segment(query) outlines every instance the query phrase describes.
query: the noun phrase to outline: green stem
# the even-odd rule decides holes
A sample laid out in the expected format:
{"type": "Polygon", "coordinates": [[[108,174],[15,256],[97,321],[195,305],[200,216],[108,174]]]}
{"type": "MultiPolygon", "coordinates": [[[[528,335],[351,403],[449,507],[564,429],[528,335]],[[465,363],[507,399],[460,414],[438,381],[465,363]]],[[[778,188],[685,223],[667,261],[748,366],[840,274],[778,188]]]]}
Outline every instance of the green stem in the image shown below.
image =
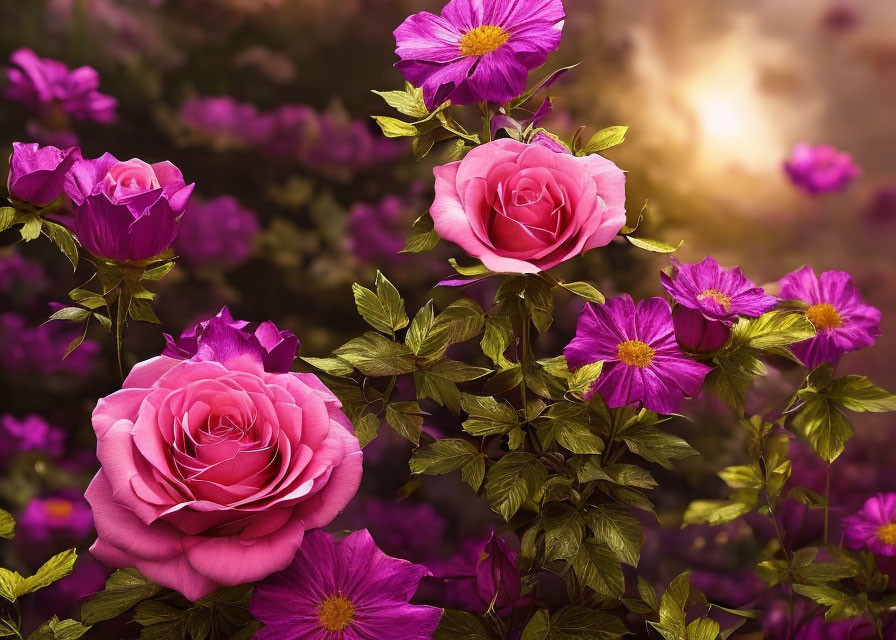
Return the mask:
{"type": "Polygon", "coordinates": [[[480,102],[479,106],[483,119],[483,127],[481,137],[482,142],[489,142],[492,138],[491,127],[493,115],[492,111],[489,107],[487,102],[480,102]]]}
{"type": "Polygon", "coordinates": [[[392,376],[388,384],[383,396],[383,408],[384,410],[389,401],[396,385],[397,381],[397,376],[392,376]]]}
{"type": "Polygon", "coordinates": [[[121,378],[124,379],[122,354],[123,334],[123,319],[122,314],[123,294],[123,290],[119,288],[116,305],[115,336],[116,350],[118,367],[121,378]]]}
{"type": "Polygon", "coordinates": [[[823,537],[824,545],[827,546],[829,541],[829,508],[830,496],[831,470],[832,464],[828,464],[826,474],[826,481],[824,495],[825,499],[823,537]]]}

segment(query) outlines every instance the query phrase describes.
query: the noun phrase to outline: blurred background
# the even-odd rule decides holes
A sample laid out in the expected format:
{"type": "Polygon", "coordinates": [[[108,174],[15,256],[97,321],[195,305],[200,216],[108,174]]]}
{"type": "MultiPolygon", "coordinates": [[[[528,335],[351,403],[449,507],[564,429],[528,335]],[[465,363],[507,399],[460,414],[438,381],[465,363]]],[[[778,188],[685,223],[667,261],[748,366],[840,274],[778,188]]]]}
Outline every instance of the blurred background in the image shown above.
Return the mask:
{"type": "MultiPolygon", "coordinates": [[[[0,65],[22,46],[74,68],[88,64],[100,72],[100,91],[119,100],[115,122],[97,123],[4,101],[0,107],[0,140],[82,145],[84,155],[173,161],[197,187],[177,245],[180,264],[158,287],[160,327],[134,323],[124,345],[127,365],[160,353],[163,331],[174,334],[228,305],[236,318],[273,321],[301,337],[303,355],[322,356],[362,329],[349,289],[352,282],[370,283],[378,267],[399,287],[412,309],[424,301],[434,283],[451,272],[445,258],[459,253],[443,243],[430,255],[398,255],[411,224],[431,203],[433,157],[415,164],[408,145],[383,138],[369,116],[389,111],[370,90],[400,88],[391,31],[411,12],[441,9],[441,0],[32,0],[0,3],[0,65]]],[[[846,356],[841,367],[896,390],[896,259],[896,3],[885,0],[565,0],[568,17],[561,49],[548,61],[551,68],[582,62],[553,88],[554,109],[547,127],[568,138],[580,127],[630,126],[627,142],[606,154],[628,173],[629,220],[650,200],[645,235],[683,245],[677,256],[688,263],[712,254],[725,266],[739,264],[756,283],[771,283],[802,265],[850,271],[868,302],[885,312],[877,347],[846,356]],[[862,174],[841,191],[810,195],[792,183],[782,165],[798,142],[829,144],[851,154],[862,174]]],[[[92,525],[79,496],[95,469],[89,416],[96,399],[119,388],[110,338],[99,331],[63,362],[60,357],[79,328],[40,324],[82,279],[48,243],[18,243],[15,231],[0,235],[0,411],[2,415],[0,500],[18,516],[33,511],[34,531],[56,545],[89,545],[92,525]],[[26,434],[47,434],[36,446],[26,434]]],[[[679,529],[681,511],[690,499],[724,494],[713,473],[740,460],[736,422],[711,401],[697,401],[693,409],[701,419],[673,427],[705,455],[672,474],[657,473],[664,487],[656,496],[662,528],[652,518],[642,566],[660,584],[690,563],[725,604],[756,606],[764,595],[747,567],[771,535],[760,523],[740,522],[721,530],[679,529]]],[[[409,446],[385,429],[366,450],[365,488],[335,529],[369,527],[384,550],[450,573],[461,570],[468,548],[497,525],[487,508],[450,478],[429,479],[400,503],[395,494],[406,483],[409,446]]],[[[874,491],[896,488],[891,452],[892,418],[868,418],[833,471],[837,512],[852,512],[874,491]]],[[[637,297],[660,294],[658,271],[669,263],[613,245],[566,268],[595,283],[607,296],[627,290],[637,297]]],[[[76,569],[31,615],[60,614],[103,584],[104,570],[84,555],[76,569]]],[[[555,355],[571,336],[578,309],[572,304],[537,348],[541,356],[555,355]]],[[[792,375],[773,370],[753,404],[761,409],[789,392],[792,375]]],[[[804,487],[824,482],[823,464],[796,444],[804,487]]],[[[788,536],[811,536],[814,516],[794,506],[788,536]]],[[[44,548],[19,549],[6,561],[25,570],[48,554],[44,548]]],[[[428,429],[443,435],[458,427],[437,413],[428,429]]]]}

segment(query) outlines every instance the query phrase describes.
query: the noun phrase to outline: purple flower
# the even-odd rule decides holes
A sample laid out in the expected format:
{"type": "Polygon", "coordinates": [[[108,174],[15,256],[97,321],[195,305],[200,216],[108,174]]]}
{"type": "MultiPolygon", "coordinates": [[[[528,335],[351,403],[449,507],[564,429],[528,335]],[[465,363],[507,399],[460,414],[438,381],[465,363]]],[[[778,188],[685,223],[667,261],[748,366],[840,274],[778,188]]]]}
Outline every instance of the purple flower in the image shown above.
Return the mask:
{"type": "Polygon", "coordinates": [[[93,529],[93,515],[89,505],[79,492],[72,490],[44,498],[35,498],[31,500],[17,520],[18,533],[29,542],[42,543],[52,539],[69,544],[76,544],[88,536],[93,529]]]}
{"type": "Polygon", "coordinates": [[[204,139],[217,148],[238,147],[248,145],[268,137],[270,130],[266,127],[259,132],[259,110],[253,105],[239,102],[230,96],[216,96],[218,97],[192,98],[183,103],[180,110],[180,120],[196,135],[204,139]]]}
{"type": "Polygon", "coordinates": [[[224,307],[217,315],[183,332],[177,341],[168,334],[164,334],[167,345],[162,355],[180,359],[190,359],[199,361],[210,360],[225,363],[233,359],[248,356],[263,362],[265,371],[272,373],[288,373],[299,346],[299,339],[289,331],[277,329],[273,322],[267,321],[257,324],[233,319],[228,308],[224,307]]]}
{"type": "Polygon", "coordinates": [[[350,247],[355,256],[364,261],[373,263],[384,260],[395,261],[405,256],[399,252],[405,247],[406,219],[406,204],[399,196],[387,195],[377,203],[356,203],[349,209],[349,239],[350,247]]]}
{"type": "Polygon", "coordinates": [[[122,162],[107,152],[100,158],[79,160],[72,167],[65,181],[65,191],[74,203],[74,232],[81,244],[93,255],[111,260],[138,261],[157,255],[169,247],[176,237],[182,215],[195,185],[186,185],[180,170],[167,161],[150,165],[137,158],[122,162]]]}
{"type": "Polygon", "coordinates": [[[10,58],[12,65],[7,71],[8,84],[4,92],[5,98],[22,104],[42,117],[51,116],[55,108],[78,120],[91,120],[105,125],[114,121],[117,102],[115,98],[99,92],[99,75],[95,69],[85,66],[71,70],[61,61],[39,58],[33,50],[23,48],[13,52],[10,58]]]}
{"type": "Polygon", "coordinates": [[[396,54],[402,59],[394,66],[414,85],[422,88],[426,106],[431,110],[446,100],[458,105],[484,101],[504,103],[524,92],[528,71],[544,64],[548,55],[559,47],[565,15],[561,0],[450,0],[439,17],[426,11],[410,16],[394,32],[397,45],[396,54]]]}
{"type": "Polygon", "coordinates": [[[872,345],[880,334],[879,327],[882,313],[876,308],[866,305],[848,273],[841,271],[827,271],[817,277],[811,267],[805,266],[781,279],[781,298],[800,300],[809,304],[806,314],[817,330],[816,336],[791,347],[793,351],[807,367],[813,368],[823,363],[836,364],[844,354],[872,345]]]}
{"type": "MultiPolygon", "coordinates": [[[[819,614],[808,621],[801,624],[792,636],[793,640],[875,640],[879,637],[876,626],[870,619],[863,617],[828,622],[823,615],[819,614]]],[[[892,637],[886,634],[887,638],[892,637]]]]}
{"type": "Polygon", "coordinates": [[[662,298],[652,298],[641,301],[636,306],[627,294],[607,300],[605,305],[587,304],[579,317],[575,339],[563,350],[570,369],[575,370],[587,364],[604,361],[604,370],[588,394],[600,393],[609,407],[616,408],[638,403],[657,413],[675,413],[683,397],[696,395],[700,391],[703,379],[711,368],[686,358],[675,340],[670,307],[662,298]]]}
{"type": "Polygon", "coordinates": [[[17,453],[37,451],[45,454],[52,458],[57,458],[62,455],[66,436],[66,431],[51,425],[43,417],[33,414],[27,415],[21,418],[17,418],[10,414],[0,415],[0,458],[7,460],[17,453]]]}
{"type": "Polygon", "coordinates": [[[312,108],[305,105],[286,104],[279,107],[272,112],[261,115],[251,124],[246,138],[251,142],[259,146],[259,150],[272,157],[291,159],[299,155],[308,147],[310,139],[314,137],[314,131],[317,125],[317,115],[312,108]]]}
{"type": "Polygon", "coordinates": [[[539,145],[546,147],[549,149],[558,153],[571,154],[571,152],[562,142],[542,131],[540,131],[535,135],[530,144],[539,145]]]}
{"type": "Polygon", "coordinates": [[[244,262],[250,255],[254,239],[261,229],[255,212],[241,206],[233,196],[225,195],[203,202],[192,199],[187,208],[175,245],[175,251],[189,263],[195,266],[217,266],[227,268],[235,268],[244,262]]]}
{"type": "Polygon", "coordinates": [[[840,151],[831,145],[822,145],[814,146],[804,143],[798,143],[793,149],[789,158],[784,164],[784,168],[794,185],[812,195],[841,191],[860,175],[860,169],[854,162],[849,153],[840,151]]]}
{"type": "Polygon", "coordinates": [[[92,340],[86,340],[73,352],[63,360],[66,349],[71,341],[81,333],[81,328],[61,323],[51,323],[33,327],[20,315],[12,312],[0,314],[0,367],[5,373],[21,377],[35,376],[64,375],[68,378],[83,379],[87,377],[92,369],[96,357],[100,351],[100,345],[92,340]]]}
{"type": "Polygon", "coordinates": [[[49,205],[62,195],[65,178],[74,163],[81,158],[81,151],[77,146],[63,150],[50,146],[42,147],[36,143],[29,143],[14,142],[13,152],[9,159],[10,168],[8,179],[9,194],[14,198],[40,206],[49,205]]]}
{"type": "Polygon", "coordinates": [[[365,530],[355,532],[340,541],[317,529],[307,534],[291,566],[267,578],[255,587],[249,611],[266,626],[253,637],[257,640],[280,640],[299,637],[309,640],[363,640],[369,638],[400,638],[404,640],[430,640],[438,624],[442,611],[434,607],[408,604],[416,591],[421,578],[429,573],[425,567],[387,556],[377,548],[369,533],[365,530]]]}
{"type": "Polygon", "coordinates": [[[681,345],[695,351],[711,351],[721,348],[728,339],[730,326],[740,317],[758,317],[775,305],[777,301],[774,297],[766,295],[763,289],[755,285],[744,275],[739,267],[724,269],[711,257],[706,257],[702,262],[694,264],[683,264],[672,257],[673,269],[671,274],[661,273],[662,285],[677,304],[673,316],[676,337],[681,345]]]}
{"type": "MultiPolygon", "coordinates": [[[[445,531],[445,521],[428,502],[416,504],[373,498],[369,498],[363,501],[356,500],[350,505],[349,510],[339,521],[339,529],[352,529],[358,526],[366,526],[380,549],[391,555],[426,564],[438,556],[445,531]]],[[[369,458],[365,448],[365,459],[369,458]]]]}
{"type": "Polygon", "coordinates": [[[874,194],[865,209],[864,215],[867,222],[873,226],[891,224],[896,222],[896,185],[879,188],[874,194]]]}
{"type": "Polygon", "coordinates": [[[489,540],[480,554],[475,571],[477,592],[480,598],[490,607],[497,609],[503,609],[517,603],[521,598],[521,576],[516,560],[517,554],[508,547],[504,540],[497,536],[492,532],[489,540]]]}
{"type": "Polygon", "coordinates": [[[843,519],[842,523],[846,545],[853,549],[869,549],[875,553],[886,556],[896,556],[896,493],[881,493],[876,496],[870,497],[859,512],[843,519]]]}
{"type": "Polygon", "coordinates": [[[41,263],[25,258],[17,253],[0,254],[0,293],[11,294],[25,300],[31,300],[46,287],[46,275],[41,263]]]}

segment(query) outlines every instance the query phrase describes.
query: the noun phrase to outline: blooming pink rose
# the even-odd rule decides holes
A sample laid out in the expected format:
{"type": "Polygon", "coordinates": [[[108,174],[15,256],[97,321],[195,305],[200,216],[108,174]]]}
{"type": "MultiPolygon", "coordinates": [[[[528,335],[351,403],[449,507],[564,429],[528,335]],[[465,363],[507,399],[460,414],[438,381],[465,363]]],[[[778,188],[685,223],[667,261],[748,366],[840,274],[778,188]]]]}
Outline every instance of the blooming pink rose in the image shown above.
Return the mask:
{"type": "Polygon", "coordinates": [[[216,360],[181,360],[161,355],[135,366],[119,391],[99,401],[92,418],[98,441],[97,455],[103,466],[85,493],[94,513],[98,540],[90,550],[101,561],[115,567],[135,567],[157,583],[175,589],[193,601],[220,587],[257,581],[288,566],[300,546],[305,531],[328,524],[356,493],[361,478],[362,452],[338,400],[313,374],[266,372],[260,359],[249,353],[238,353],[216,360]]]}
{"type": "Polygon", "coordinates": [[[587,250],[608,244],[625,223],[625,174],[612,162],[598,155],[579,157],[553,151],[541,145],[529,145],[510,139],[502,139],[474,148],[463,160],[435,168],[435,200],[430,210],[438,235],[455,243],[496,272],[532,273],[548,269],[587,250]]]}

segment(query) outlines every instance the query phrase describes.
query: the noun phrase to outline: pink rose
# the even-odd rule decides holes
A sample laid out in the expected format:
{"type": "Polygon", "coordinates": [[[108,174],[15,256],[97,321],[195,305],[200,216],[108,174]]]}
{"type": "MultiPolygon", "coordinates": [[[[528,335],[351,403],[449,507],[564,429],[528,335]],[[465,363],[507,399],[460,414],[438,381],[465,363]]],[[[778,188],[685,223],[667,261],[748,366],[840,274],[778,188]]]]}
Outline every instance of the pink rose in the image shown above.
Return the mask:
{"type": "Polygon", "coordinates": [[[336,397],[312,374],[265,372],[261,359],[246,351],[215,360],[182,360],[161,355],[135,366],[119,391],[100,400],[92,416],[102,467],[85,494],[93,509],[98,539],[90,550],[99,560],[114,567],[134,567],[158,583],[195,600],[223,585],[236,585],[259,580],[290,565],[306,530],[328,525],[356,493],[362,472],[362,452],[336,397]]]}
{"type": "Polygon", "coordinates": [[[541,145],[529,145],[510,139],[501,139],[473,149],[463,160],[435,168],[435,200],[430,210],[438,235],[457,244],[494,272],[532,273],[548,269],[587,250],[608,244],[625,223],[625,174],[610,161],[598,155],[579,157],[553,151],[541,145]]]}

